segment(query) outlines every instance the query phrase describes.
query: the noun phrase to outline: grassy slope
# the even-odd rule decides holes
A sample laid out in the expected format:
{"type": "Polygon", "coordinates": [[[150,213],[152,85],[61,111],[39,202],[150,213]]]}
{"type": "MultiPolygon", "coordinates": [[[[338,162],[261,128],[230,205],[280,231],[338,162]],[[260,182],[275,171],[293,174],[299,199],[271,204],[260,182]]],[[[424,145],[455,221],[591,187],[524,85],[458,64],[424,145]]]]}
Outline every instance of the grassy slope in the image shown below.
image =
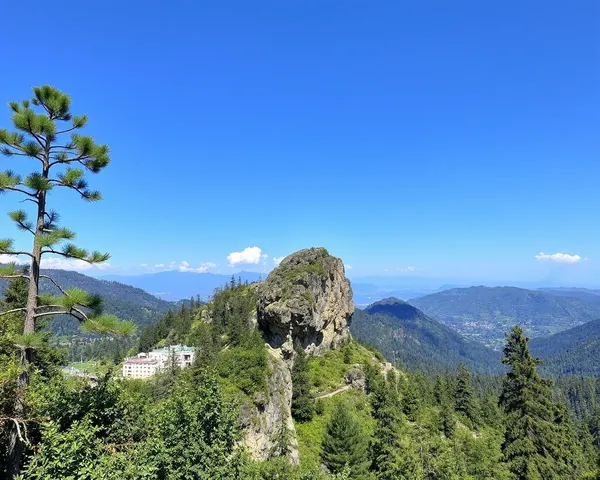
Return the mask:
{"type": "MultiPolygon", "coordinates": [[[[352,389],[339,395],[321,400],[323,407],[323,414],[315,414],[311,422],[301,423],[296,422],[297,435],[302,466],[311,468],[320,466],[320,450],[322,438],[330,415],[338,401],[348,402],[351,410],[356,411],[362,425],[366,432],[371,432],[374,424],[370,414],[370,406],[366,396],[352,389]]],[[[350,351],[350,363],[344,363],[344,351],[331,351],[322,356],[309,359],[310,376],[313,394],[317,395],[331,391],[340,386],[344,385],[344,374],[355,364],[364,365],[369,362],[379,362],[374,353],[356,342],[352,342],[348,347],[350,351]]]]}

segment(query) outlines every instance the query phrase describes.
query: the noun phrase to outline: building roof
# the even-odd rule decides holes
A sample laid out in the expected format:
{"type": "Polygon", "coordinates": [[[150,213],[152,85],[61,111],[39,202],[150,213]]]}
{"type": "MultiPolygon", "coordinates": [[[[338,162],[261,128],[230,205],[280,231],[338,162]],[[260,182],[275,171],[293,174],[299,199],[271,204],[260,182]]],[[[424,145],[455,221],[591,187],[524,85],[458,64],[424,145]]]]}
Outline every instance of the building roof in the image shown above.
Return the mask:
{"type": "Polygon", "coordinates": [[[141,358],[128,358],[125,362],[125,364],[139,364],[154,365],[158,364],[158,360],[153,359],[141,358]]]}
{"type": "Polygon", "coordinates": [[[174,345],[166,347],[164,347],[152,350],[152,352],[163,352],[167,353],[170,351],[178,352],[182,352],[187,351],[192,352],[196,349],[194,347],[178,344],[179,345],[174,345]]]}

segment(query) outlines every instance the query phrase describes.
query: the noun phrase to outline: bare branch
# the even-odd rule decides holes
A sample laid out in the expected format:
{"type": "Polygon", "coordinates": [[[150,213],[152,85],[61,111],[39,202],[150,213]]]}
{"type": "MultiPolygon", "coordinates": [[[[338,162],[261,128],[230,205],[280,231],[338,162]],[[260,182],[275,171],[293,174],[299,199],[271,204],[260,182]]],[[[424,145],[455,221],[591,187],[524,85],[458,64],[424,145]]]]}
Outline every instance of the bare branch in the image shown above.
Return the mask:
{"type": "Polygon", "coordinates": [[[24,230],[28,231],[29,232],[33,235],[35,235],[35,232],[30,228],[22,222],[19,221],[15,222],[24,230]]]}
{"type": "Polygon", "coordinates": [[[0,316],[9,315],[7,314],[22,312],[22,311],[26,311],[27,309],[26,307],[23,307],[19,308],[6,311],[0,312],[0,316]]]}
{"type": "Polygon", "coordinates": [[[30,277],[26,275],[19,274],[17,275],[0,275],[0,278],[3,279],[22,278],[29,280],[30,277]]]}
{"type": "Polygon", "coordinates": [[[59,255],[64,257],[67,258],[75,259],[84,261],[91,264],[92,262],[87,261],[86,259],[71,255],[65,253],[60,251],[57,251],[53,249],[43,249],[41,252],[42,255],[48,253],[59,255]]]}
{"type": "Polygon", "coordinates": [[[57,283],[54,279],[47,275],[40,275],[40,278],[43,278],[48,280],[52,282],[56,288],[57,287],[60,290],[63,295],[68,296],[69,296],[67,292],[57,283]]]}
{"type": "Polygon", "coordinates": [[[32,258],[33,258],[33,256],[32,254],[28,252],[14,251],[4,251],[6,252],[2,252],[2,254],[15,256],[24,255],[28,256],[32,258]]]}
{"type": "Polygon", "coordinates": [[[50,179],[49,182],[50,183],[54,184],[59,187],[64,187],[69,188],[77,192],[83,197],[87,199],[89,195],[89,191],[87,194],[84,190],[78,188],[73,185],[66,185],[58,180],[54,179],[50,179]]]}
{"type": "Polygon", "coordinates": [[[2,187],[3,190],[7,190],[14,191],[25,194],[31,197],[37,197],[37,195],[22,189],[14,187],[6,186],[7,187],[2,187]]]}
{"type": "Polygon", "coordinates": [[[71,312],[65,310],[63,311],[52,311],[48,312],[36,313],[33,318],[37,318],[47,316],[58,315],[62,315],[64,314],[69,315],[70,313],[71,312]]]}
{"type": "Polygon", "coordinates": [[[58,135],[70,132],[80,127],[71,127],[71,128],[64,130],[56,132],[55,135],[58,135]]]}
{"type": "Polygon", "coordinates": [[[38,155],[32,155],[25,153],[25,151],[20,145],[16,144],[8,143],[4,143],[5,146],[16,149],[17,150],[22,153],[12,152],[11,151],[10,155],[20,156],[24,156],[32,158],[35,158],[42,162],[44,162],[44,158],[38,155]]]}
{"type": "Polygon", "coordinates": [[[92,157],[89,155],[79,155],[79,156],[66,159],[62,160],[56,160],[52,162],[50,162],[49,167],[51,167],[57,164],[69,164],[74,162],[78,162],[84,166],[86,165],[81,161],[92,157]]]}

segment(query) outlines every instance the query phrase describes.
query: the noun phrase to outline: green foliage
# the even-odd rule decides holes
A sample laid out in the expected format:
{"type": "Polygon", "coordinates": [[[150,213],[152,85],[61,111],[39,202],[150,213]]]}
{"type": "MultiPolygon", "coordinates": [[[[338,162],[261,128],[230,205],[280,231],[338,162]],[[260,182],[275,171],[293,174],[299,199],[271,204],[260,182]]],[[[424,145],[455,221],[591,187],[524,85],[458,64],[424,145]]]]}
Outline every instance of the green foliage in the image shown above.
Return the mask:
{"type": "Polygon", "coordinates": [[[266,376],[268,372],[268,367],[267,354],[263,342],[259,340],[253,345],[242,347],[231,348],[221,352],[218,357],[217,363],[220,376],[229,381],[238,389],[248,396],[261,392],[266,392],[266,376]]]}
{"type": "Polygon", "coordinates": [[[368,452],[368,442],[360,425],[356,418],[349,413],[347,406],[341,401],[335,409],[327,425],[322,445],[322,460],[331,473],[342,473],[346,467],[350,470],[350,478],[355,479],[367,478],[370,462],[368,452]]]}
{"type": "Polygon", "coordinates": [[[294,362],[291,375],[293,389],[292,396],[291,412],[294,419],[298,421],[310,421],[314,414],[315,406],[315,402],[310,390],[310,385],[308,361],[305,353],[301,345],[297,342],[295,350],[294,362]]]}
{"type": "Polygon", "coordinates": [[[573,374],[600,377],[600,364],[597,360],[600,356],[600,318],[548,337],[531,339],[530,346],[532,353],[544,359],[540,369],[542,373],[561,376],[573,374]]]}
{"type": "Polygon", "coordinates": [[[385,379],[383,378],[373,384],[371,396],[372,414],[376,421],[376,425],[371,446],[372,467],[378,479],[386,480],[390,478],[399,478],[401,474],[402,458],[402,447],[401,443],[402,425],[400,391],[396,372],[390,371],[385,379]]]}
{"type": "Polygon", "coordinates": [[[456,412],[462,415],[471,422],[475,422],[477,417],[476,412],[476,406],[471,384],[470,373],[463,365],[460,365],[458,374],[456,379],[455,398],[455,408],[456,412]]]}
{"type": "Polygon", "coordinates": [[[500,400],[506,412],[507,420],[503,450],[504,456],[515,478],[524,480],[542,478],[573,478],[577,469],[574,464],[578,453],[564,448],[574,447],[572,440],[573,434],[570,426],[558,405],[554,404],[551,396],[550,383],[539,376],[536,370],[539,360],[530,356],[528,345],[528,340],[520,327],[515,326],[507,336],[503,361],[510,369],[506,375],[500,400]]]}

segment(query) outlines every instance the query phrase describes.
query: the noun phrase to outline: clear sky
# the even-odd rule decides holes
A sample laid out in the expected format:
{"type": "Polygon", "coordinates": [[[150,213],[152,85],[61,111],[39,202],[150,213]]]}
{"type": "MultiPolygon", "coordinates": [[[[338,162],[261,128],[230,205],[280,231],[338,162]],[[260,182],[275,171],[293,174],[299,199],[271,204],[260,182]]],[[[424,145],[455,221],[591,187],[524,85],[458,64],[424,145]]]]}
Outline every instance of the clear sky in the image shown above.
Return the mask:
{"type": "MultiPolygon", "coordinates": [[[[64,223],[78,232],[80,246],[110,251],[113,256],[105,273],[133,273],[172,267],[223,272],[271,269],[275,259],[307,246],[324,246],[351,266],[350,275],[392,274],[538,280],[550,276],[574,282],[594,282],[600,275],[600,4],[597,0],[441,1],[180,1],[33,2],[3,4],[0,37],[3,46],[0,103],[28,98],[32,85],[51,84],[72,95],[74,112],[90,115],[87,132],[112,148],[112,164],[90,181],[103,192],[106,200],[90,206],[73,196],[53,195],[54,206],[63,212],[64,223]]],[[[20,207],[14,194],[0,197],[0,213],[20,207]]],[[[1,218],[0,236],[13,235],[13,225],[1,218]]],[[[0,158],[0,168],[20,168],[13,159],[0,158]]],[[[0,111],[0,126],[9,127],[9,108],[0,111]]],[[[26,237],[15,235],[24,247],[26,237]]]]}

